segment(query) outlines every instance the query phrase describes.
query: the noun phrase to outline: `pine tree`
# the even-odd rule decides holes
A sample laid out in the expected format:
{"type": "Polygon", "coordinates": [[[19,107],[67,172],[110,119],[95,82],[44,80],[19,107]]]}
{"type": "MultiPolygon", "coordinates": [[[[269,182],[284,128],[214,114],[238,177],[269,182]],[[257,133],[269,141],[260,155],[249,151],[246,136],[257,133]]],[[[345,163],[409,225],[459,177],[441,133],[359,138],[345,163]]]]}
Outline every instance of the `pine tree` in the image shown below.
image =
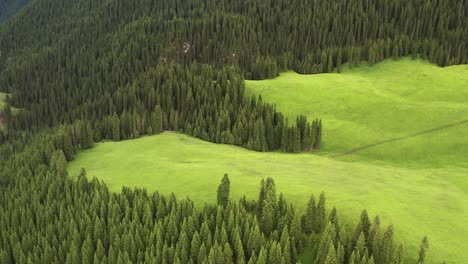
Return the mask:
{"type": "Polygon", "coordinates": [[[418,264],[424,264],[425,262],[426,256],[426,252],[429,247],[429,244],[427,236],[425,236],[422,241],[420,247],[419,255],[418,264]]]}
{"type": "Polygon", "coordinates": [[[83,264],[88,263],[93,263],[94,255],[94,251],[92,241],[90,236],[88,235],[82,246],[81,250],[82,258],[82,262],[83,264]]]}
{"type": "Polygon", "coordinates": [[[335,248],[333,244],[334,243],[330,243],[327,256],[326,255],[325,262],[323,263],[328,264],[338,264],[338,262],[335,248]]]}
{"type": "Polygon", "coordinates": [[[154,110],[151,116],[152,116],[151,119],[152,120],[151,125],[153,129],[154,134],[158,134],[163,132],[163,116],[161,108],[159,105],[157,105],[154,110]]]}
{"type": "Polygon", "coordinates": [[[325,227],[326,223],[326,201],[325,194],[322,192],[319,199],[316,209],[314,213],[314,225],[313,223],[315,233],[317,234],[322,233],[325,227]]]}
{"type": "Polygon", "coordinates": [[[228,175],[229,174],[225,174],[218,188],[217,193],[217,198],[218,204],[225,207],[227,206],[229,201],[230,187],[230,181],[228,175]]]}
{"type": "Polygon", "coordinates": [[[400,247],[399,245],[397,252],[396,250],[395,254],[393,258],[393,262],[391,263],[396,264],[402,264],[404,260],[404,254],[403,247],[400,243],[400,247]]]}
{"type": "Polygon", "coordinates": [[[69,129],[63,129],[61,133],[61,147],[65,156],[66,160],[69,161],[73,160],[74,152],[74,148],[72,142],[71,136],[69,131],[67,130],[69,129]]]}
{"type": "Polygon", "coordinates": [[[171,130],[176,131],[180,130],[179,129],[179,127],[178,123],[179,123],[178,119],[178,115],[176,111],[174,110],[173,109],[170,113],[170,126],[171,130]]]}
{"type": "Polygon", "coordinates": [[[258,259],[257,264],[267,264],[268,259],[268,255],[266,250],[262,247],[261,251],[260,251],[258,259]]]}
{"type": "Polygon", "coordinates": [[[114,114],[112,122],[112,137],[114,141],[119,141],[121,139],[120,130],[120,122],[118,116],[114,114]]]}
{"type": "Polygon", "coordinates": [[[195,232],[195,233],[193,236],[190,249],[190,259],[191,259],[196,263],[197,263],[199,251],[200,249],[200,238],[198,232],[195,232]]]}
{"type": "MultiPolygon", "coordinates": [[[[315,263],[324,263],[327,257],[329,252],[330,246],[333,242],[336,236],[335,228],[334,228],[333,224],[329,223],[326,228],[321,238],[318,248],[315,260],[314,264],[315,263]]],[[[335,259],[336,257],[336,251],[335,253],[335,259]]]]}
{"type": "Polygon", "coordinates": [[[304,216],[303,217],[303,221],[302,227],[304,232],[308,235],[312,234],[313,231],[314,233],[314,220],[316,212],[315,198],[312,194],[307,205],[306,212],[304,216]]]}

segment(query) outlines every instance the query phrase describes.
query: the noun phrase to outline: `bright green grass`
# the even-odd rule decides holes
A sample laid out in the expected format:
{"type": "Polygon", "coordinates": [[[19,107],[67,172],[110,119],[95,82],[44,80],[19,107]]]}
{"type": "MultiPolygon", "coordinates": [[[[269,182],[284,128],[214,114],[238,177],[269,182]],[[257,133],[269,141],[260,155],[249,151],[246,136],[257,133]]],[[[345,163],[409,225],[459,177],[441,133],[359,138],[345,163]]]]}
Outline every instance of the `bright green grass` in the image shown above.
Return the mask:
{"type": "Polygon", "coordinates": [[[429,257],[439,263],[445,258],[452,263],[462,263],[468,261],[468,253],[464,248],[468,240],[468,230],[466,226],[468,214],[467,170],[462,168],[428,169],[415,169],[403,168],[392,165],[379,165],[362,162],[345,162],[310,154],[259,153],[232,146],[214,144],[179,134],[166,133],[161,135],[127,141],[102,143],[91,149],[80,152],[74,161],[69,164],[70,175],[76,176],[82,167],[86,168],[89,176],[96,176],[103,180],[112,191],[120,191],[123,186],[136,186],[159,191],[166,194],[173,192],[180,198],[188,196],[198,205],[216,200],[216,189],[223,174],[230,173],[232,198],[236,199],[245,194],[252,199],[257,199],[259,183],[262,177],[274,177],[278,190],[284,193],[289,201],[303,208],[310,194],[325,191],[328,197],[328,205],[337,205],[341,217],[356,222],[362,209],[366,207],[371,215],[379,214],[385,224],[392,223],[396,226],[397,239],[404,242],[409,250],[408,257],[415,260],[420,239],[427,234],[430,238],[431,246],[429,257]]]}
{"type": "Polygon", "coordinates": [[[278,109],[291,118],[303,113],[312,118],[321,117],[324,124],[324,142],[322,151],[315,155],[310,154],[258,153],[235,147],[209,143],[178,134],[166,134],[123,142],[98,144],[95,148],[79,153],[75,161],[70,163],[69,172],[74,176],[85,166],[89,175],[99,177],[114,191],[118,191],[124,186],[144,187],[167,194],[174,191],[179,197],[188,196],[198,204],[215,201],[215,192],[220,179],[224,173],[229,173],[232,183],[232,196],[237,199],[244,194],[253,199],[257,198],[259,181],[263,177],[274,177],[280,191],[299,207],[303,208],[310,194],[325,191],[329,197],[328,204],[337,206],[343,220],[355,223],[362,209],[366,207],[371,215],[379,214],[386,224],[393,223],[396,228],[397,239],[404,242],[408,249],[407,256],[414,264],[421,238],[428,234],[431,246],[429,253],[430,263],[441,263],[444,259],[451,263],[468,263],[468,251],[464,248],[468,241],[468,123],[377,146],[340,157],[335,156],[361,146],[417,133],[468,119],[468,65],[441,68],[419,60],[404,59],[399,61],[388,60],[372,67],[362,66],[356,69],[349,69],[340,74],[301,75],[291,72],[282,74],[274,80],[247,81],[247,93],[261,95],[265,101],[277,104],[278,109]]]}
{"type": "MultiPolygon", "coordinates": [[[[323,121],[324,127],[322,155],[335,155],[362,146],[397,137],[405,136],[462,121],[468,119],[468,65],[464,65],[441,68],[420,60],[412,60],[408,58],[399,61],[387,60],[372,67],[363,66],[353,69],[348,69],[339,74],[334,73],[313,75],[302,75],[291,72],[283,73],[277,79],[246,82],[247,90],[250,94],[261,94],[265,101],[275,103],[278,109],[292,119],[298,114],[304,114],[311,118],[321,117],[323,121]]],[[[444,166],[467,162],[468,152],[468,124],[449,129],[450,133],[433,133],[418,137],[418,139],[386,144],[340,158],[347,160],[378,160],[402,165],[421,166],[444,166]]]]}

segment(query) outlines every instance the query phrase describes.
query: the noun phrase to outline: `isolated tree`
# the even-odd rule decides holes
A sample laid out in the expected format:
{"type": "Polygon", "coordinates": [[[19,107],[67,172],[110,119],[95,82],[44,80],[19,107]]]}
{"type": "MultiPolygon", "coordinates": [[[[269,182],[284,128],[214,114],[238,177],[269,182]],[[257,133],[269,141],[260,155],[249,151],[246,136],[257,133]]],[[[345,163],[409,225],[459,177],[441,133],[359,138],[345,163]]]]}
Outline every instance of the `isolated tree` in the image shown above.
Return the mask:
{"type": "Polygon", "coordinates": [[[230,181],[228,175],[226,173],[222,179],[217,191],[217,201],[219,205],[224,206],[224,207],[228,205],[229,200],[230,188],[230,181]]]}

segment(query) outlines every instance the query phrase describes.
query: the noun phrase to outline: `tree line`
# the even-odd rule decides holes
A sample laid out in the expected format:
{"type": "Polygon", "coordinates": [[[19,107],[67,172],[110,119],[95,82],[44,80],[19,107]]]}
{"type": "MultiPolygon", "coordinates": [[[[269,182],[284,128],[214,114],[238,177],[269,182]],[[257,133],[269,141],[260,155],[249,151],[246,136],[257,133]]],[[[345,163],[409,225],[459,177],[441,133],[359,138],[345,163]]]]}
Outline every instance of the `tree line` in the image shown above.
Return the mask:
{"type": "Polygon", "coordinates": [[[52,99],[46,103],[34,104],[12,116],[9,103],[15,99],[8,100],[7,109],[7,135],[13,137],[14,131],[39,130],[45,124],[51,127],[81,119],[79,127],[65,133],[74,143],[75,148],[84,141],[86,146],[105,139],[114,141],[136,138],[145,135],[159,134],[165,130],[178,131],[212,142],[237,145],[258,151],[269,151],[280,149],[286,152],[298,152],[320,148],[321,142],[322,125],[320,120],[308,121],[305,116],[300,116],[291,124],[274,106],[263,101],[261,97],[256,98],[245,95],[245,85],[240,73],[234,69],[216,69],[211,66],[200,64],[185,66],[178,64],[154,68],[142,74],[131,83],[114,91],[112,95],[104,92],[104,96],[83,96],[91,99],[74,103],[73,97],[83,97],[78,91],[70,90],[71,95],[64,99],[65,103],[52,99]],[[53,109],[60,111],[58,116],[53,109]],[[62,108],[71,109],[61,111],[62,108]]]}

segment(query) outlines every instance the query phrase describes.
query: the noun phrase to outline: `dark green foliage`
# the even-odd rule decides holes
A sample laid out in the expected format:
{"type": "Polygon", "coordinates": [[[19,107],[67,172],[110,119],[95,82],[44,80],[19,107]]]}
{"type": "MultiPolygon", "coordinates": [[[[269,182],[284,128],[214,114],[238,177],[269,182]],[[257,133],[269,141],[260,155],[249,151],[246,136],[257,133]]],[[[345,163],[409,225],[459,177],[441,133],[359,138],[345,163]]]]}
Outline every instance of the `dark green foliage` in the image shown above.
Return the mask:
{"type": "Polygon", "coordinates": [[[314,233],[314,222],[315,216],[317,209],[315,203],[315,199],[313,195],[312,195],[309,200],[306,208],[306,212],[303,217],[302,220],[302,228],[304,232],[308,235],[312,234],[313,231],[314,233]]]}
{"type": "Polygon", "coordinates": [[[230,181],[227,174],[225,174],[218,188],[217,193],[217,200],[218,204],[225,207],[228,203],[229,202],[230,186],[230,181]]]}
{"type": "Polygon", "coordinates": [[[270,105],[264,103],[247,105],[251,98],[244,98],[243,78],[268,78],[276,76],[279,71],[290,69],[303,73],[331,71],[348,61],[353,66],[362,60],[368,60],[371,64],[390,57],[412,55],[426,58],[442,66],[468,62],[467,43],[468,30],[467,1],[427,1],[422,5],[418,0],[402,1],[376,0],[365,1],[277,1],[267,4],[261,1],[217,1],[204,5],[198,0],[182,1],[163,1],[130,3],[121,0],[97,1],[78,0],[74,2],[54,0],[33,1],[18,17],[0,27],[0,88],[12,94],[11,104],[25,110],[11,120],[10,128],[35,130],[40,127],[50,127],[78,119],[91,121],[93,130],[100,122],[101,138],[114,139],[134,138],[146,133],[149,123],[156,134],[163,129],[190,131],[193,136],[219,143],[232,143],[260,151],[281,149],[292,152],[321,148],[321,121],[316,121],[307,132],[301,124],[283,129],[283,117],[270,105]],[[152,113],[158,104],[161,109],[162,122],[158,121],[158,127],[150,122],[152,113]],[[108,125],[103,123],[115,113],[120,120],[120,134],[114,122],[110,134],[108,125]],[[192,64],[209,64],[206,67],[192,64]]]}
{"type": "MultiPolygon", "coordinates": [[[[233,68],[216,69],[210,66],[195,64],[184,66],[173,64],[150,69],[132,82],[118,89],[112,97],[101,96],[92,99],[94,107],[80,105],[73,111],[59,111],[60,118],[67,120],[82,120],[84,110],[88,119],[79,126],[77,144],[85,148],[91,147],[94,140],[110,139],[116,141],[135,138],[145,134],[160,134],[163,130],[182,131],[193,136],[216,143],[236,144],[257,151],[268,151],[280,148],[281,130],[288,129],[292,132],[290,142],[283,148],[289,152],[298,152],[312,149],[311,145],[319,143],[310,141],[310,136],[300,132],[297,128],[284,127],[283,116],[275,110],[274,106],[263,102],[261,98],[249,98],[244,95],[244,85],[241,73],[233,68]],[[149,88],[146,83],[153,83],[149,88]]],[[[36,106],[40,108],[50,106],[42,101],[38,104],[34,103],[17,115],[12,116],[10,134],[24,130],[35,130],[47,123],[57,124],[59,118],[52,115],[43,115],[44,110],[27,111],[36,106]],[[33,118],[35,122],[24,122],[33,118]]],[[[305,117],[300,120],[304,126],[310,126],[305,117]]],[[[64,144],[69,144],[68,139],[64,132],[64,144]]],[[[68,161],[70,156],[69,151],[64,151],[68,161]]]]}
{"type": "Polygon", "coordinates": [[[158,134],[163,132],[163,120],[162,116],[163,116],[161,109],[159,105],[157,105],[154,110],[151,114],[151,125],[153,128],[153,130],[154,134],[158,134]]]}
{"type": "Polygon", "coordinates": [[[422,241],[420,247],[419,255],[418,264],[424,264],[426,259],[426,252],[429,247],[429,245],[428,238],[425,236],[422,241]]]}

